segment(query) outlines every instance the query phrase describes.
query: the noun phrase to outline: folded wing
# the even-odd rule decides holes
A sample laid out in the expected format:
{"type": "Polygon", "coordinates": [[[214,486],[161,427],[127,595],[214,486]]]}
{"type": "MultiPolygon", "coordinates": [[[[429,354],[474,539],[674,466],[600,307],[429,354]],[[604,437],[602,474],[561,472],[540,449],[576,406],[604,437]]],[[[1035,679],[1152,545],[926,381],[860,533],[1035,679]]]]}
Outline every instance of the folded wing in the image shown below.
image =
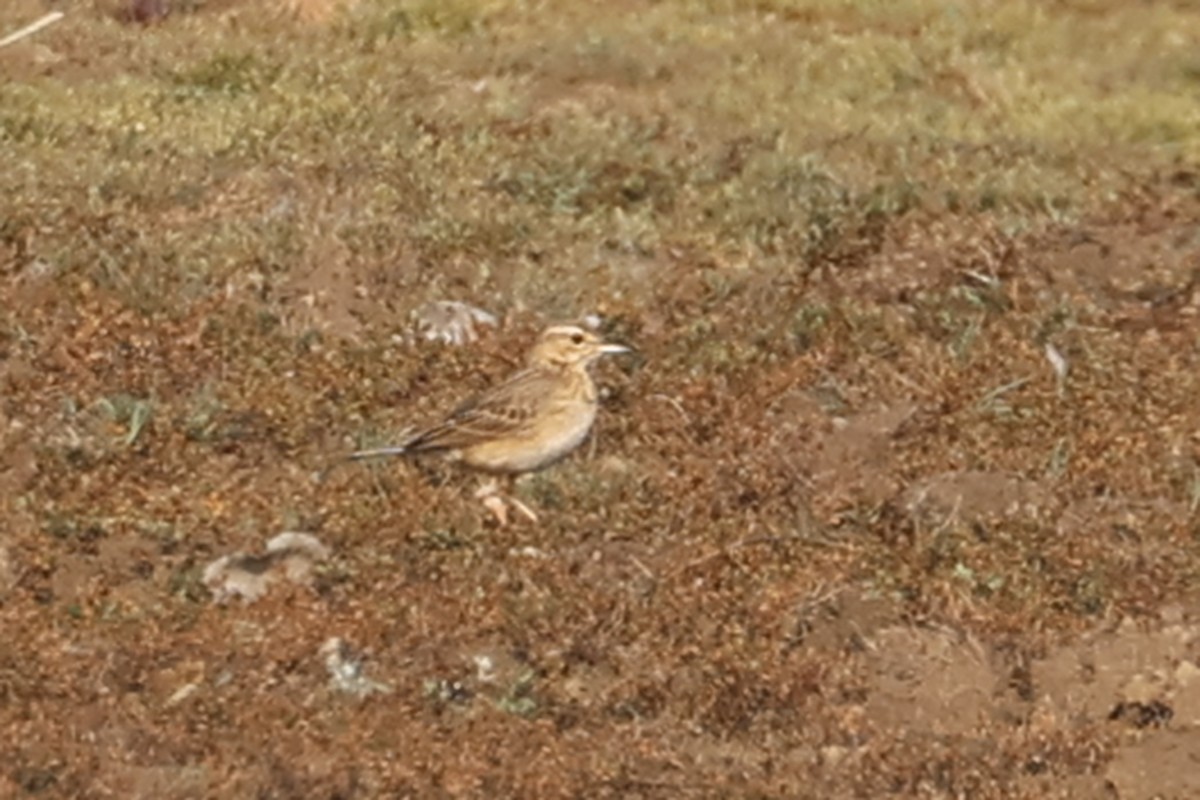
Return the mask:
{"type": "Polygon", "coordinates": [[[411,453],[461,449],[498,438],[521,437],[531,430],[533,421],[538,415],[540,403],[553,385],[552,378],[542,370],[530,369],[516,374],[509,380],[490,391],[470,399],[457,408],[445,421],[415,435],[402,445],[405,452],[411,453]]]}

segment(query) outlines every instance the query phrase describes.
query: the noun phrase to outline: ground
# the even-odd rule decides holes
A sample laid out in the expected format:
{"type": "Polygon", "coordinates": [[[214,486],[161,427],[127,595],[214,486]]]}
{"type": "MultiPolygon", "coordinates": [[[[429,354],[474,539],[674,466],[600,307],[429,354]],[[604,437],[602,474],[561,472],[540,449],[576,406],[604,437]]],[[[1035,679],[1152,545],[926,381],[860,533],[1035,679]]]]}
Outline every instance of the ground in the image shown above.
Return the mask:
{"type": "Polygon", "coordinates": [[[1192,3],[773,0],[529,4],[510,0],[248,3],[11,0],[0,18],[0,35],[59,7],[65,19],[0,51],[0,632],[0,796],[58,798],[692,797],[1193,798],[1200,790],[1200,272],[1200,10],[1192,3]],[[333,465],[349,449],[389,442],[508,373],[542,325],[581,321],[638,350],[597,369],[604,402],[593,438],[569,459],[515,486],[541,520],[498,526],[473,498],[478,479],[436,461],[333,465]],[[456,342],[428,339],[429,302],[462,301],[496,315],[456,342]]]}

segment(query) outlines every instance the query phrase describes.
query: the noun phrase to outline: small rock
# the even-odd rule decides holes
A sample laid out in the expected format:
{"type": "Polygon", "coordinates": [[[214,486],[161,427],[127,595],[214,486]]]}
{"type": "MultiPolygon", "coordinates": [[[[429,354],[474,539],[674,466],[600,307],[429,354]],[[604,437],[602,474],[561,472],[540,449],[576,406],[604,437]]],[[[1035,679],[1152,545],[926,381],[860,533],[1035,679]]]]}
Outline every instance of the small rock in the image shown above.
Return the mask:
{"type": "Polygon", "coordinates": [[[849,752],[848,748],[835,745],[830,745],[820,748],[820,756],[822,761],[826,766],[833,767],[837,767],[840,763],[844,761],[849,752]]]}
{"type": "Polygon", "coordinates": [[[326,668],[330,675],[330,686],[336,691],[362,697],[376,693],[391,693],[391,686],[368,679],[365,675],[362,656],[354,651],[349,644],[339,637],[331,637],[321,646],[320,653],[324,657],[326,668]]]}
{"type": "Polygon", "coordinates": [[[496,327],[498,323],[496,316],[482,309],[456,301],[437,301],[423,305],[413,313],[414,325],[418,338],[432,342],[440,342],[456,346],[472,343],[479,339],[481,327],[496,327]]]}
{"type": "Polygon", "coordinates": [[[249,603],[260,599],[275,581],[281,578],[293,583],[307,586],[311,585],[313,565],[328,558],[331,552],[315,537],[307,533],[286,532],[269,540],[264,555],[250,555],[240,552],[219,558],[208,565],[203,572],[203,582],[213,595],[214,602],[222,603],[233,597],[241,597],[243,601],[249,603]]]}
{"type": "Polygon", "coordinates": [[[1175,670],[1174,678],[1176,683],[1181,687],[1185,687],[1192,683],[1200,674],[1200,667],[1191,661],[1183,660],[1175,670]]]}

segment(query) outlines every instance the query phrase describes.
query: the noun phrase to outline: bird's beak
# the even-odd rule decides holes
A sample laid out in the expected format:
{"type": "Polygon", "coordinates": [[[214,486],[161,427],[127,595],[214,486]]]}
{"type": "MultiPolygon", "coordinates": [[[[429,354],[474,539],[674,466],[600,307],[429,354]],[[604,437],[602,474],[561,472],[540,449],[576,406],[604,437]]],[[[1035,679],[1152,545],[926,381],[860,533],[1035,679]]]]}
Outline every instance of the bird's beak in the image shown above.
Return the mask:
{"type": "Polygon", "coordinates": [[[600,345],[599,350],[601,354],[618,354],[632,352],[632,348],[623,345],[608,343],[604,343],[600,345]]]}

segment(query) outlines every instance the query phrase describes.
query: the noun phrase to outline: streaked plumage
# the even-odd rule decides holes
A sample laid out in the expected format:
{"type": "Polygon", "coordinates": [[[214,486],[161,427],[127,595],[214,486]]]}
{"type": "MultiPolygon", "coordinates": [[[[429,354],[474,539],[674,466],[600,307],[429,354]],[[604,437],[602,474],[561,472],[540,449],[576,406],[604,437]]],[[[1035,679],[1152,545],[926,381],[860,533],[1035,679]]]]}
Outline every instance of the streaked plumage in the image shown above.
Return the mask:
{"type": "Polygon", "coordinates": [[[397,446],[351,453],[350,459],[443,452],[471,467],[493,473],[520,473],[540,469],[562,458],[585,440],[597,413],[597,393],[587,367],[602,355],[629,351],[625,346],[604,343],[597,336],[576,326],[562,325],[546,329],[530,352],[526,367],[496,387],[462,404],[442,422],[416,434],[397,446]]]}

